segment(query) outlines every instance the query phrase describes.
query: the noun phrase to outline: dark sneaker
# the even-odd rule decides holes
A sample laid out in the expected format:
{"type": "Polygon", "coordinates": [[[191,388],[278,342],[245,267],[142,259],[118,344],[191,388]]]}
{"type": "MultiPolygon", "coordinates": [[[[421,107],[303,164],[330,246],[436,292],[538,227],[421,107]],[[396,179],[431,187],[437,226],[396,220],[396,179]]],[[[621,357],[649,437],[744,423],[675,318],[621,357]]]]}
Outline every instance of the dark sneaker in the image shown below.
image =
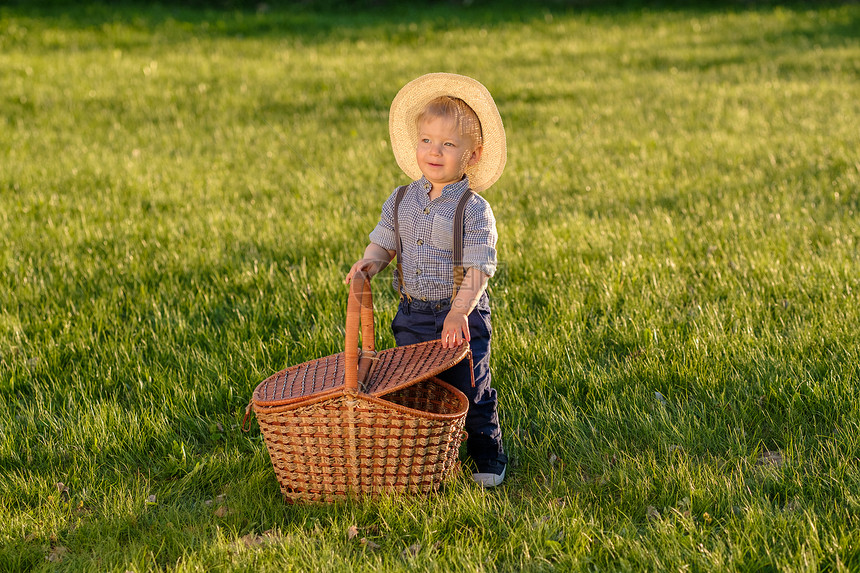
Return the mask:
{"type": "Polygon", "coordinates": [[[477,471],[472,474],[472,479],[484,488],[495,487],[501,484],[505,477],[507,461],[507,456],[501,453],[498,458],[486,460],[475,460],[477,471]]]}

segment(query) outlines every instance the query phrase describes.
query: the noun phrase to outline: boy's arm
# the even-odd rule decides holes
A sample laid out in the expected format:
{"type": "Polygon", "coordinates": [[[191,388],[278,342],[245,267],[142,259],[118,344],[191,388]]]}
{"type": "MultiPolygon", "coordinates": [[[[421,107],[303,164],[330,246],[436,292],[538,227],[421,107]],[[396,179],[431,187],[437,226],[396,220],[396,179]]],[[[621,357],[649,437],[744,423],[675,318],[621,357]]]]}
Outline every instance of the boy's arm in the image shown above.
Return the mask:
{"type": "Polygon", "coordinates": [[[370,278],[385,268],[395,256],[395,251],[386,249],[375,243],[371,242],[366,248],[363,257],[352,266],[345,278],[344,283],[349,284],[356,272],[363,271],[367,273],[370,278]]]}
{"type": "Polygon", "coordinates": [[[444,348],[451,348],[462,345],[464,341],[470,341],[468,322],[468,316],[476,306],[488,283],[489,276],[475,267],[470,267],[465,274],[464,280],[452,304],[449,312],[444,322],[441,339],[444,348]]]}

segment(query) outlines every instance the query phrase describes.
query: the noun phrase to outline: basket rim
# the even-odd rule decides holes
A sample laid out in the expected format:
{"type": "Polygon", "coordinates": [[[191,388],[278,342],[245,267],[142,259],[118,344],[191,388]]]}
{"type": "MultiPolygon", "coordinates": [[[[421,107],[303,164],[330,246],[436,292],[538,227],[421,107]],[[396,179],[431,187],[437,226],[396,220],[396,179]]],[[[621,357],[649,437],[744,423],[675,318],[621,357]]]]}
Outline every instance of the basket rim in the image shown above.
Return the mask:
{"type": "Polygon", "coordinates": [[[325,393],[315,394],[309,398],[307,397],[299,403],[295,402],[273,406],[259,406],[255,400],[253,406],[254,411],[257,416],[281,413],[319,403],[327,400],[334,399],[344,396],[353,396],[359,400],[363,400],[413,416],[437,421],[454,420],[464,415],[468,410],[469,402],[464,393],[448,383],[433,376],[429,376],[421,379],[416,379],[412,384],[404,385],[388,390],[383,395],[378,396],[361,392],[356,393],[348,391],[342,386],[325,393]],[[454,395],[459,406],[454,412],[446,414],[442,413],[433,413],[404,406],[385,400],[384,396],[426,380],[431,380],[448,390],[454,395]]]}

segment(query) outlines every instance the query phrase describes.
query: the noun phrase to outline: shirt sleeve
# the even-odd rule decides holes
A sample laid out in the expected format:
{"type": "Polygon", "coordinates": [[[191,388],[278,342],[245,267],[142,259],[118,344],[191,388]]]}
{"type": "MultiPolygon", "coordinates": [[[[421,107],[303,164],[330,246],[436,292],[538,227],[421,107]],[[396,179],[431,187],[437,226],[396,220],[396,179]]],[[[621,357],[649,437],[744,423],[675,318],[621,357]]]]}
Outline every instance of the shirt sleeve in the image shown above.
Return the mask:
{"type": "Polygon", "coordinates": [[[393,213],[397,191],[396,188],[383,205],[380,219],[377,225],[369,236],[371,242],[379,245],[385,249],[391,251],[396,250],[393,213]]]}
{"type": "Polygon", "coordinates": [[[497,263],[496,245],[498,237],[495,219],[491,207],[487,201],[479,197],[477,201],[471,201],[465,210],[464,225],[464,243],[463,264],[465,269],[476,268],[485,274],[491,277],[495,274],[497,263]]]}

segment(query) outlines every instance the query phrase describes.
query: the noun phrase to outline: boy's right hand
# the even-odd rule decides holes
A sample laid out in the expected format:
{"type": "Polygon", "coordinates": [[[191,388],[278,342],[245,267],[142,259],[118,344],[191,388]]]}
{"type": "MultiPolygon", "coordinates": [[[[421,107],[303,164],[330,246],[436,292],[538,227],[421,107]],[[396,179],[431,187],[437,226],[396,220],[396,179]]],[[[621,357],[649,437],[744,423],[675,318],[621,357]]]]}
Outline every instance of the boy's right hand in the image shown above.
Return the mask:
{"type": "Polygon", "coordinates": [[[363,257],[352,266],[345,278],[344,283],[349,284],[356,273],[363,270],[367,275],[369,279],[384,269],[395,256],[395,251],[389,251],[378,245],[371,242],[365,250],[363,257]]]}
{"type": "Polygon", "coordinates": [[[368,278],[372,278],[376,274],[378,265],[379,262],[372,259],[363,258],[353,264],[353,265],[347,274],[344,280],[344,284],[349,284],[356,273],[362,271],[367,274],[368,278]]]}

